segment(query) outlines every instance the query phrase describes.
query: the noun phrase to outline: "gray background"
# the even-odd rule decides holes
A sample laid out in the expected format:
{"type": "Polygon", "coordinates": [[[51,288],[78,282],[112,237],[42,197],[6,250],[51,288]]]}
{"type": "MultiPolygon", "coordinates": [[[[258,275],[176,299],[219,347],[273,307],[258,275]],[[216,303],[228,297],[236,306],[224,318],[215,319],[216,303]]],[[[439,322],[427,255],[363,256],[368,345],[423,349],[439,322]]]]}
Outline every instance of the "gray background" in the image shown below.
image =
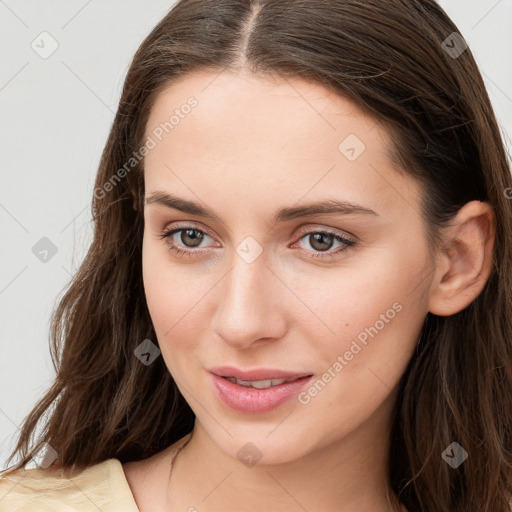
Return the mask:
{"type": "MultiPolygon", "coordinates": [[[[111,124],[129,63],[140,42],[173,5],[174,1],[154,0],[143,2],[134,0],[0,1],[0,68],[1,150],[0,225],[2,234],[0,276],[0,349],[0,469],[4,468],[6,459],[22,421],[53,380],[54,374],[48,346],[49,320],[57,299],[79,265],[92,238],[90,209],[94,180],[101,152],[111,124]],[[36,257],[32,248],[44,237],[48,238],[58,251],[53,255],[49,252],[45,262],[36,257]],[[57,45],[57,49],[49,56],[44,55],[57,45]]],[[[482,72],[508,147],[512,128],[512,0],[447,0],[440,2],[459,28],[474,54],[482,72]]]]}

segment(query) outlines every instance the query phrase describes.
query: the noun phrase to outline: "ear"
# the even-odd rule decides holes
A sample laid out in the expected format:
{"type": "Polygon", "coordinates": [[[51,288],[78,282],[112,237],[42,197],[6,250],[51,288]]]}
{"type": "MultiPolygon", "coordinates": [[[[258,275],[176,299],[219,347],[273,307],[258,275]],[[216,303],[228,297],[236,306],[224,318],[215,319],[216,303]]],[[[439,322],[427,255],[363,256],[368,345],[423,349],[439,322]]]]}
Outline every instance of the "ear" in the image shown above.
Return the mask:
{"type": "Polygon", "coordinates": [[[437,262],[435,276],[430,287],[429,311],[435,315],[448,316],[455,314],[469,305],[482,291],[491,273],[493,266],[493,251],[495,236],[495,217],[493,209],[488,203],[474,200],[464,205],[458,212],[455,218],[443,235],[443,248],[437,262]]]}

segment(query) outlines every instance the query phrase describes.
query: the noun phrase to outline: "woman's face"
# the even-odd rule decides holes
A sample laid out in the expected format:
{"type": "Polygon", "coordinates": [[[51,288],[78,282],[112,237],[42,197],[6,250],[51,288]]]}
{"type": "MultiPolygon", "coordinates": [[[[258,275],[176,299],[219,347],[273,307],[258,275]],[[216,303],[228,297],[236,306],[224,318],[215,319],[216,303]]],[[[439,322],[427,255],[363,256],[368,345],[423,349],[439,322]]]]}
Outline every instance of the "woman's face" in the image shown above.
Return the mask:
{"type": "Polygon", "coordinates": [[[286,462],[335,443],[358,431],[382,437],[396,397],[397,386],[416,345],[428,308],[432,266],[420,211],[420,188],[412,178],[399,174],[385,154],[391,136],[351,102],[319,86],[299,80],[273,80],[233,74],[203,71],[185,76],[158,95],[146,128],[145,187],[146,192],[143,273],[147,302],[165,363],[202,427],[224,452],[235,457],[248,441],[263,462],[286,462]],[[279,371],[308,376],[292,384],[240,386],[210,372],[226,365],[244,371],[257,369],[270,370],[247,380],[277,376],[279,371]],[[174,207],[164,200],[166,194],[174,198],[174,207]],[[164,239],[160,235],[180,229],[164,239]]]}

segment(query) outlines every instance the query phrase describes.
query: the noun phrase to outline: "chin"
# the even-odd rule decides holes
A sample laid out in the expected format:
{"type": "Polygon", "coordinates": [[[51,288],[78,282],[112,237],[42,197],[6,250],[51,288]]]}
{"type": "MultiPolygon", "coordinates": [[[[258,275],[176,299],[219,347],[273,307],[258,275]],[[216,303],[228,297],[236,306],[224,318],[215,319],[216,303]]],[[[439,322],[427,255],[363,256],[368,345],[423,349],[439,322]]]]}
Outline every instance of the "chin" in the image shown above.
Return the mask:
{"type": "Polygon", "coordinates": [[[248,467],[252,467],[257,464],[274,465],[292,462],[307,454],[308,450],[308,446],[297,436],[290,435],[284,431],[280,433],[276,432],[269,434],[275,426],[275,423],[270,429],[267,425],[263,428],[244,428],[245,434],[233,431],[227,427],[232,437],[223,432],[219,440],[216,435],[212,436],[213,441],[222,449],[226,455],[243,463],[248,467]]]}

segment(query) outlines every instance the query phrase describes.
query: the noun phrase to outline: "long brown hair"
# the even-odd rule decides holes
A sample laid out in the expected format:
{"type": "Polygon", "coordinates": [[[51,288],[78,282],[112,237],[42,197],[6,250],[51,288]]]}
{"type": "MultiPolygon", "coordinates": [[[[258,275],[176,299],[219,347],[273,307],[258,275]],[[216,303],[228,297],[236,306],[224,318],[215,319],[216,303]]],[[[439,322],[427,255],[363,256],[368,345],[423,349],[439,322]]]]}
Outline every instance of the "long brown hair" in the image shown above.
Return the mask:
{"type": "Polygon", "coordinates": [[[135,348],[146,338],[158,344],[145,300],[141,266],[143,215],[140,200],[144,192],[143,160],[135,157],[142,145],[148,116],[157,94],[187,72],[203,69],[236,71],[243,67],[255,73],[265,73],[314,81],[353,101],[388,127],[395,143],[391,156],[399,171],[415,176],[423,186],[422,210],[433,251],[439,244],[439,229],[451,220],[461,206],[472,200],[486,201],[493,207],[497,222],[492,273],[481,294],[464,310],[447,318],[429,314],[418,346],[401,381],[392,435],[389,471],[391,488],[411,512],[509,512],[512,486],[512,211],[510,197],[512,182],[508,160],[486,89],[469,47],[464,51],[457,27],[434,0],[180,0],[141,44],[128,71],[119,105],[98,169],[92,206],[95,236],[86,257],[53,313],[51,332],[51,351],[57,373],[56,380],[25,420],[10,462],[18,451],[22,458],[15,468],[24,467],[45,441],[58,453],[58,462],[67,471],[77,465],[91,465],[113,457],[125,462],[149,457],[193,430],[195,416],[178,390],[161,357],[146,367],[134,355],[135,348]],[[442,458],[443,451],[455,441],[470,455],[458,468],[451,468],[442,458]],[[43,416],[44,425],[37,441],[30,440],[43,416]]]}

